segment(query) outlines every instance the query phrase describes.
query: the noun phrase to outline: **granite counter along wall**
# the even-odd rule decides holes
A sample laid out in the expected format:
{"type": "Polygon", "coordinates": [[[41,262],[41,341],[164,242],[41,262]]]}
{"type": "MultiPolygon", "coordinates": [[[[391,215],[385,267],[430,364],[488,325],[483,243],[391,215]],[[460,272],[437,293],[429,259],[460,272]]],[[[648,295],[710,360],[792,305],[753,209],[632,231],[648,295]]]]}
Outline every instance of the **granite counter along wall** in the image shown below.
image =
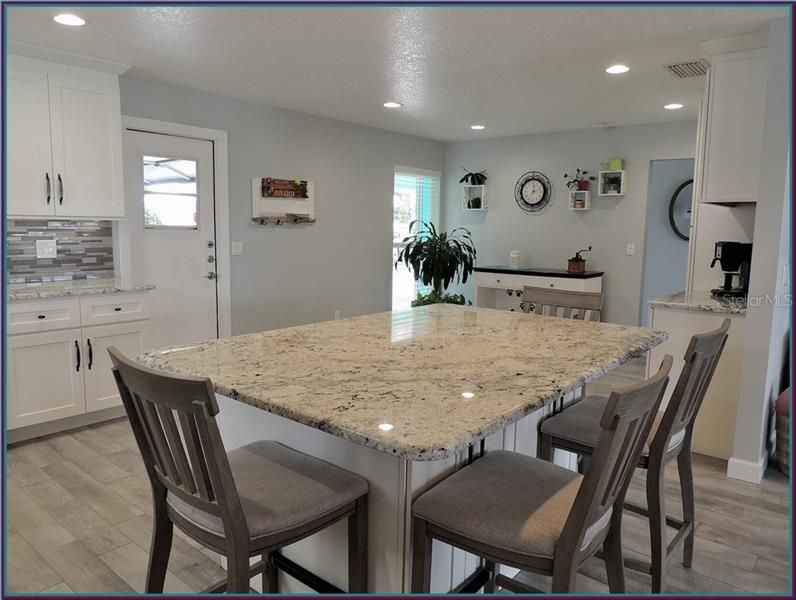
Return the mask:
{"type": "Polygon", "coordinates": [[[97,220],[84,220],[78,221],[47,219],[9,219],[7,223],[7,264],[9,284],[48,282],[114,278],[112,226],[111,221],[97,220]],[[57,246],[57,257],[53,259],[36,259],[36,240],[55,239],[57,246]]]}

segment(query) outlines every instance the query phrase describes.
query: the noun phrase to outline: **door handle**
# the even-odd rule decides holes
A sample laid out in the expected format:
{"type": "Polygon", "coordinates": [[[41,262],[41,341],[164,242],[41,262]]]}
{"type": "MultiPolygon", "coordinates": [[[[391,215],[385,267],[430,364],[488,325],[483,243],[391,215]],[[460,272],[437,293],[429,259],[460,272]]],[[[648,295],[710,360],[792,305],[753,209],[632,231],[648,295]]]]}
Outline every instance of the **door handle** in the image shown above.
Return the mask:
{"type": "Polygon", "coordinates": [[[75,340],[74,345],[75,343],[76,357],[76,372],[80,371],[81,360],[81,356],[79,344],[77,340],[75,340]]]}
{"type": "Polygon", "coordinates": [[[87,367],[90,371],[91,370],[93,363],[93,349],[91,344],[90,339],[87,339],[88,353],[88,363],[87,367]]]}
{"type": "Polygon", "coordinates": [[[45,173],[46,187],[46,201],[47,205],[50,205],[51,199],[51,184],[50,177],[48,172],[45,173]]]}
{"type": "Polygon", "coordinates": [[[216,273],[211,271],[212,272],[208,272],[208,274],[204,277],[210,280],[213,280],[217,278],[217,274],[216,273]]]}
{"type": "Polygon", "coordinates": [[[59,185],[59,205],[63,205],[64,191],[64,187],[62,177],[60,173],[57,176],[58,181],[59,185]]]}

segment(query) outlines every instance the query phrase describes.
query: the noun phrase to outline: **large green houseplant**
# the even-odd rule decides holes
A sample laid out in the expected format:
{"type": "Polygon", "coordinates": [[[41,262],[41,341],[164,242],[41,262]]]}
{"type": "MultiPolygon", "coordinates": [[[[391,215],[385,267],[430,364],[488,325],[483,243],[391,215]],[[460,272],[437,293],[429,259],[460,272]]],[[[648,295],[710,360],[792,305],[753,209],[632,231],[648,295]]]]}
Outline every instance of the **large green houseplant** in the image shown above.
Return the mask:
{"type": "Polygon", "coordinates": [[[438,232],[432,222],[412,221],[409,228],[410,234],[416,227],[416,232],[402,239],[402,246],[395,263],[396,269],[401,262],[412,270],[416,281],[420,281],[433,289],[427,294],[418,293],[417,299],[411,303],[413,307],[437,303],[465,304],[465,297],[460,294],[448,294],[444,292],[453,281],[466,283],[473,270],[477,253],[468,230],[463,228],[457,228],[449,232],[438,232]]]}

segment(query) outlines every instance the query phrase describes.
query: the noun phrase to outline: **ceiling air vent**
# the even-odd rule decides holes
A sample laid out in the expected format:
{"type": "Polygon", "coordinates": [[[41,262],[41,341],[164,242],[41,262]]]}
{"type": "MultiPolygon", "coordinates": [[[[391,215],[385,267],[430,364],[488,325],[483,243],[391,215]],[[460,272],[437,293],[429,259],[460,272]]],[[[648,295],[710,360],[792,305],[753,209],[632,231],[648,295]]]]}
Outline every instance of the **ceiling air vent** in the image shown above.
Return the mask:
{"type": "Polygon", "coordinates": [[[694,60],[684,61],[663,65],[667,70],[676,77],[682,79],[705,76],[710,65],[705,59],[696,59],[694,60]]]}

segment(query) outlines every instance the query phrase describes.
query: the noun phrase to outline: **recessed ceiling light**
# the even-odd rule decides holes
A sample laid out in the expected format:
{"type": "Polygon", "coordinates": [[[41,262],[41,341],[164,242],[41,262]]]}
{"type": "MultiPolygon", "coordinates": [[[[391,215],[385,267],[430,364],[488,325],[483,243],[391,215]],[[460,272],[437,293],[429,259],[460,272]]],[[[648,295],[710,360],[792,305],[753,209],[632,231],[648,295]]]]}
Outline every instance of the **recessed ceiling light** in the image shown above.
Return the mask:
{"type": "Polygon", "coordinates": [[[629,67],[625,65],[620,64],[616,64],[608,67],[605,71],[610,74],[621,74],[625,73],[629,71],[629,67]]]}
{"type": "Polygon", "coordinates": [[[485,128],[485,126],[484,125],[476,124],[475,125],[471,125],[470,128],[473,130],[484,130],[485,128]]]}
{"type": "Polygon", "coordinates": [[[82,26],[86,24],[85,20],[77,15],[65,13],[66,14],[60,14],[53,17],[54,21],[60,24],[68,26],[82,26]]]}
{"type": "Polygon", "coordinates": [[[474,397],[476,395],[472,392],[466,391],[461,393],[461,396],[465,398],[466,399],[470,399],[474,397]]]}
{"type": "Polygon", "coordinates": [[[391,431],[394,427],[395,426],[389,423],[383,423],[378,425],[378,429],[385,432],[391,431]]]}
{"type": "Polygon", "coordinates": [[[683,108],[683,104],[677,103],[671,103],[666,105],[663,107],[667,110],[678,110],[682,108],[683,108]]]}
{"type": "Polygon", "coordinates": [[[384,108],[399,108],[403,106],[402,104],[397,102],[391,101],[383,103],[384,108]]]}

